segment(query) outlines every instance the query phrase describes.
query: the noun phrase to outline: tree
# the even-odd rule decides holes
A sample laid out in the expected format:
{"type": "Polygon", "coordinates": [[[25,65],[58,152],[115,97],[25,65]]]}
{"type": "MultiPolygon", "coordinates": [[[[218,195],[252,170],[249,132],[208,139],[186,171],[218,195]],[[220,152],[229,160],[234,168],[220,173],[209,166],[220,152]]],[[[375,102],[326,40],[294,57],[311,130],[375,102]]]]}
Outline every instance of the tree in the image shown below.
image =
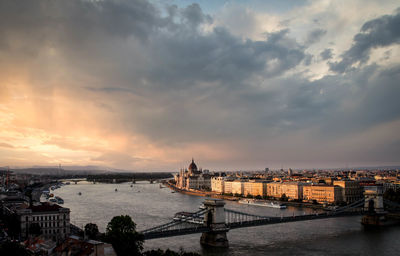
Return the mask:
{"type": "Polygon", "coordinates": [[[383,196],[385,200],[386,199],[397,203],[400,203],[400,191],[394,191],[394,190],[390,188],[391,189],[389,189],[385,192],[383,196]]]}
{"type": "Polygon", "coordinates": [[[23,246],[16,242],[6,241],[0,245],[0,255],[5,255],[3,256],[10,255],[26,256],[30,255],[27,251],[23,246]]]}
{"type": "Polygon", "coordinates": [[[16,214],[12,214],[10,215],[6,215],[3,217],[5,225],[5,228],[9,236],[15,239],[19,237],[21,232],[20,226],[20,222],[19,218],[16,214]]]}
{"type": "Polygon", "coordinates": [[[288,199],[286,195],[287,194],[282,194],[281,198],[279,199],[282,201],[287,201],[288,199]]]}
{"type": "Polygon", "coordinates": [[[84,231],[86,235],[89,239],[97,239],[97,238],[99,234],[99,230],[97,225],[93,223],[87,223],[84,228],[84,231]]]}
{"type": "Polygon", "coordinates": [[[133,221],[130,216],[126,215],[125,216],[121,215],[122,216],[116,216],[108,223],[106,231],[105,238],[106,242],[111,243],[114,249],[118,256],[133,255],[140,255],[143,248],[143,235],[136,232],[136,225],[133,221]]]}

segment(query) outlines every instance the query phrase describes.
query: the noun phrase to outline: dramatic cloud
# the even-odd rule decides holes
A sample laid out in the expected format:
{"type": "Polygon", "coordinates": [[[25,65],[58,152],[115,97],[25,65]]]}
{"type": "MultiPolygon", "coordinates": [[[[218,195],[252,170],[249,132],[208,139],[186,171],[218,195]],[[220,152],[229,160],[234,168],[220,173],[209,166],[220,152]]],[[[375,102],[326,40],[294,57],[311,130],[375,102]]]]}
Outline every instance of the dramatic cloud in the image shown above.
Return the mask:
{"type": "Polygon", "coordinates": [[[318,42],[326,33],[328,31],[321,29],[315,29],[308,34],[305,44],[308,45],[318,42]]]}
{"type": "Polygon", "coordinates": [[[358,23],[352,24],[355,15],[343,13],[340,3],[303,2],[295,6],[286,3],[270,14],[267,8],[252,9],[233,4],[207,14],[200,4],[176,5],[158,5],[145,0],[97,1],[73,0],[34,1],[6,0],[0,3],[0,162],[5,165],[57,164],[70,165],[88,164],[139,170],[174,170],[187,165],[192,156],[205,168],[232,169],[280,167],[342,166],[346,163],[359,164],[398,164],[400,108],[397,98],[400,93],[398,84],[400,71],[399,26],[399,13],[394,14],[391,6],[379,9],[368,1],[368,11],[377,10],[373,19],[358,18],[358,23]],[[361,29],[360,33],[347,31],[346,27],[361,29]],[[238,16],[242,25],[233,20],[238,16]]]}
{"type": "Polygon", "coordinates": [[[324,60],[328,60],[332,58],[333,56],[332,49],[326,49],[320,53],[320,55],[323,61],[324,60]]]}
{"type": "Polygon", "coordinates": [[[344,72],[351,68],[353,64],[362,64],[368,62],[370,52],[373,48],[382,47],[400,43],[400,10],[398,9],[395,15],[386,15],[376,19],[367,22],[361,27],[361,32],[354,36],[354,42],[351,48],[342,54],[342,60],[339,62],[330,63],[331,70],[338,72],[344,72]]]}

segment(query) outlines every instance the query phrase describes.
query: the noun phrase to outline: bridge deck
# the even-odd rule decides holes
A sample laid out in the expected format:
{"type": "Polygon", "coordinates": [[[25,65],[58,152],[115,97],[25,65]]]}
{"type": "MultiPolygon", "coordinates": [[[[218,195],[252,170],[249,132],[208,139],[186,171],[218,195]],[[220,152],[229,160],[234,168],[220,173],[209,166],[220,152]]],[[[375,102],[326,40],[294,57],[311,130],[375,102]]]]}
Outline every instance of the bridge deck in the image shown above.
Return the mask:
{"type": "Polygon", "coordinates": [[[278,217],[274,217],[266,219],[255,220],[229,223],[228,225],[229,229],[243,228],[247,227],[267,225],[285,223],[303,221],[322,219],[342,217],[355,216],[359,216],[363,214],[363,212],[343,212],[345,213],[334,214],[324,213],[316,215],[317,214],[310,215],[306,215],[290,217],[284,217],[280,218],[278,217]]]}
{"type": "MultiPolygon", "coordinates": [[[[248,221],[233,222],[226,225],[227,229],[233,229],[274,224],[294,222],[311,220],[331,218],[351,216],[359,216],[364,213],[361,211],[355,211],[353,212],[329,213],[295,216],[293,217],[265,217],[264,219],[260,219],[248,221]]],[[[162,230],[158,231],[156,230],[144,233],[144,239],[147,240],[159,238],[176,236],[207,232],[211,232],[212,231],[208,226],[200,225],[195,227],[182,228],[167,230],[162,230]]]]}

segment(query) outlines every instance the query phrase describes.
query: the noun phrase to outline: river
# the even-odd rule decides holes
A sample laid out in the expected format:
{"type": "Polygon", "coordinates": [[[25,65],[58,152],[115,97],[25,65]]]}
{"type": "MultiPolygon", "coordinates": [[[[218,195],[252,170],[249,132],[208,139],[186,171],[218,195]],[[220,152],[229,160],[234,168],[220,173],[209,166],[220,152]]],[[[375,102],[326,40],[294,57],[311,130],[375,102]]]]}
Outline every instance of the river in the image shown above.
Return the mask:
{"type": "MultiPolygon", "coordinates": [[[[203,248],[199,242],[201,234],[196,234],[144,241],[145,250],[157,248],[179,250],[194,251],[204,255],[399,255],[400,245],[400,226],[395,226],[373,231],[365,230],[360,223],[360,217],[344,217],[340,218],[325,219],[237,229],[227,232],[230,245],[229,249],[215,249],[203,248]]],[[[160,188],[159,184],[137,183],[131,187],[130,183],[116,184],[93,184],[85,182],[63,186],[52,193],[64,199],[64,207],[70,208],[71,223],[81,227],[90,222],[97,224],[101,232],[105,231],[107,224],[115,215],[130,215],[137,225],[137,230],[142,230],[171,221],[175,213],[181,211],[195,212],[205,198],[196,196],[173,193],[167,188],[160,188]]],[[[277,209],[264,207],[243,205],[236,202],[226,201],[226,208],[254,214],[269,216],[289,216],[294,214],[313,213],[312,209],[289,207],[285,209],[277,209]]]]}

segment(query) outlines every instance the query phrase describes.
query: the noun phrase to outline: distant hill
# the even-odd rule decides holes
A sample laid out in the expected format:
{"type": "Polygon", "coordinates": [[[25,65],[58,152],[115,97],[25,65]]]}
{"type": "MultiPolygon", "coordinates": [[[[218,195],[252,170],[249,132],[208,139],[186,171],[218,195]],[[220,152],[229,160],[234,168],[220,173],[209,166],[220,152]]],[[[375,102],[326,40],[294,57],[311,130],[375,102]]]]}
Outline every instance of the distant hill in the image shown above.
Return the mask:
{"type": "MultiPolygon", "coordinates": [[[[0,167],[0,171],[5,171],[9,168],[11,172],[23,174],[40,175],[55,175],[60,176],[69,175],[67,176],[74,175],[89,175],[110,174],[136,173],[150,173],[152,172],[139,171],[135,171],[119,169],[105,167],[95,166],[62,166],[61,168],[57,166],[42,166],[20,167],[8,167],[0,167]]],[[[168,171],[163,173],[169,173],[168,171]]],[[[159,173],[158,171],[154,173],[159,173]]]]}
{"type": "MultiPolygon", "coordinates": [[[[83,169],[75,168],[71,170],[62,168],[50,167],[33,167],[29,168],[10,168],[10,171],[21,174],[45,175],[81,175],[102,174],[109,173],[111,172],[107,170],[91,169],[83,169]]],[[[7,170],[7,168],[2,167],[0,170],[7,170]]]]}

